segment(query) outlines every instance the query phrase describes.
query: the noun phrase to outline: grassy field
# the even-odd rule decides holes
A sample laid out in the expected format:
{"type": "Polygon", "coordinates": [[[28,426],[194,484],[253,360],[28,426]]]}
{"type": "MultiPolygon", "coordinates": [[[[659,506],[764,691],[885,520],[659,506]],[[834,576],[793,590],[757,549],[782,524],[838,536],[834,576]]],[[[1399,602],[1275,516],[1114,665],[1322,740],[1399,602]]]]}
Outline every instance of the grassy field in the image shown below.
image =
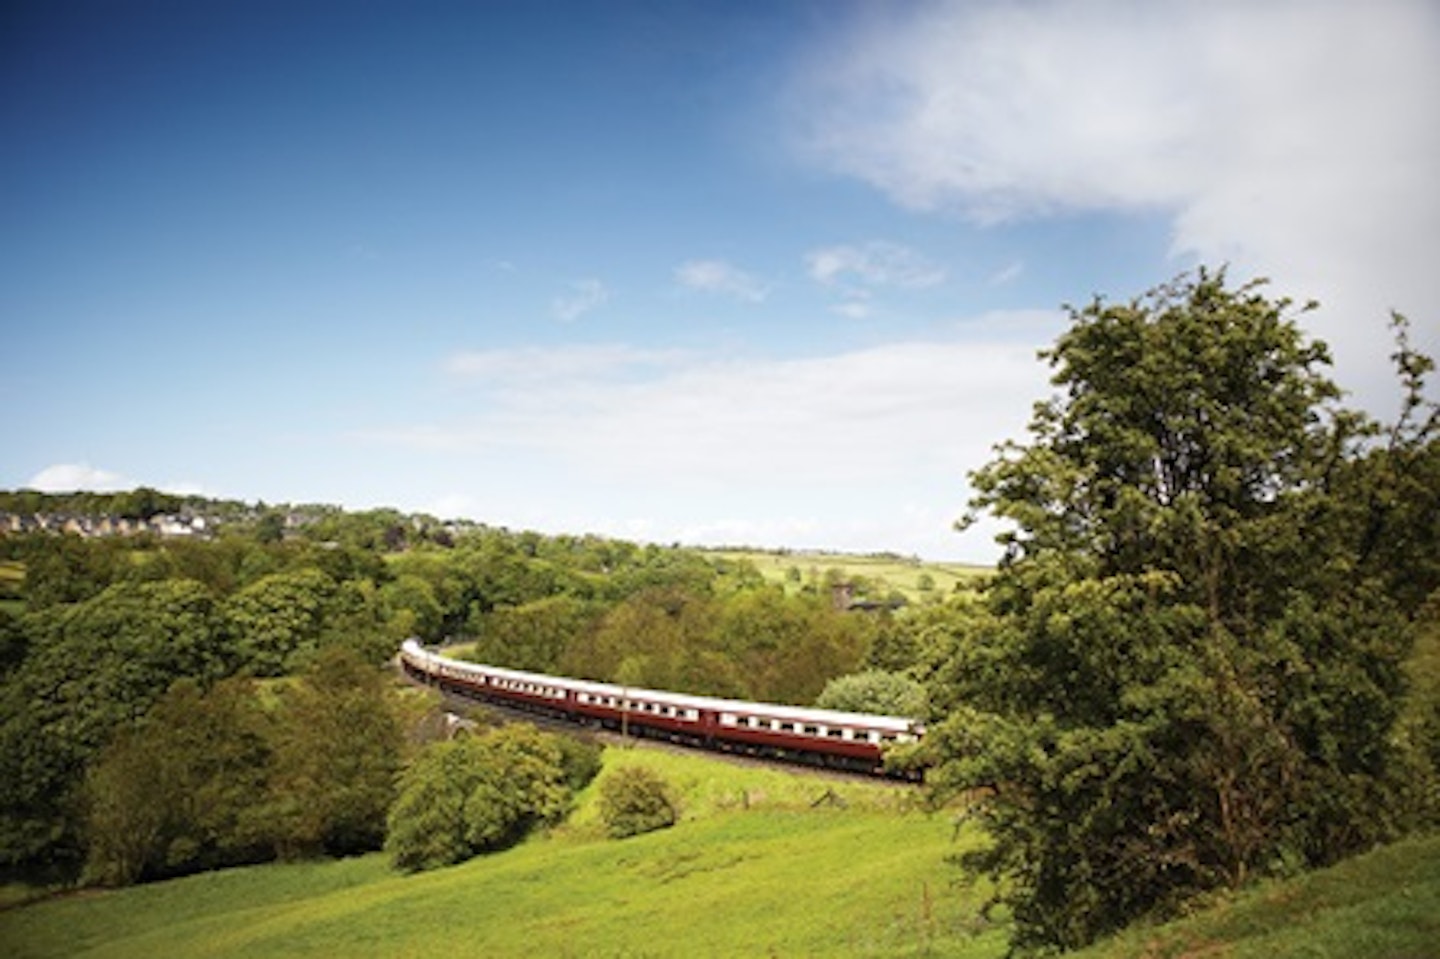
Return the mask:
{"type": "MultiPolygon", "coordinates": [[[[507,852],[414,877],[397,875],[381,855],[339,861],[238,869],[113,892],[82,893],[0,912],[0,955],[22,959],[68,956],[113,957],[430,956],[545,957],[1000,957],[1005,951],[1006,926],[979,917],[986,888],[966,883],[944,859],[980,840],[973,832],[915,809],[913,791],[900,787],[739,765],[708,757],[639,748],[608,750],[605,769],[641,763],[663,774],[681,793],[685,815],[674,829],[619,842],[603,839],[591,787],[567,825],[507,852]]],[[[1228,896],[1179,923],[1139,929],[1077,955],[1083,959],[1160,959],[1164,957],[1430,957],[1440,955],[1440,835],[1401,843],[1322,872],[1228,896]]]]}
{"type": "Polygon", "coordinates": [[[1312,959],[1355,959],[1362,956],[1390,959],[1431,959],[1440,955],[1440,835],[1407,840],[1324,870],[1283,882],[1270,882],[1221,900],[1185,920],[1158,927],[1132,929],[1113,940],[1074,954],[1077,959],[1168,959],[1172,957],[1225,957],[1229,959],[1276,959],[1280,957],[1308,957],[1312,959]]]}
{"type": "Polygon", "coordinates": [[[20,561],[0,561],[0,606],[16,615],[24,610],[24,598],[25,564],[20,561]]]}
{"type": "Polygon", "coordinates": [[[950,888],[954,875],[942,860],[976,838],[965,832],[955,844],[950,818],[916,812],[909,789],[795,774],[648,749],[609,749],[606,769],[640,762],[662,773],[681,793],[685,816],[676,828],[622,842],[602,838],[591,789],[566,827],[507,852],[445,870],[408,877],[396,875],[379,855],[329,863],[240,869],[115,892],[82,894],[0,913],[0,952],[15,959],[60,956],[445,956],[536,957],[999,956],[1005,933],[974,918],[983,890],[950,888]]]}
{"type": "Polygon", "coordinates": [[[707,555],[727,559],[749,561],[770,581],[783,583],[792,592],[802,584],[794,581],[791,570],[798,570],[803,581],[823,578],[830,569],[839,570],[845,578],[862,578],[883,585],[882,593],[893,588],[912,602],[921,602],[930,597],[944,596],[987,577],[994,571],[988,567],[954,563],[934,563],[895,557],[803,552],[776,552],[756,550],[706,550],[707,555]],[[924,576],[930,577],[931,589],[922,588],[924,576]]]}

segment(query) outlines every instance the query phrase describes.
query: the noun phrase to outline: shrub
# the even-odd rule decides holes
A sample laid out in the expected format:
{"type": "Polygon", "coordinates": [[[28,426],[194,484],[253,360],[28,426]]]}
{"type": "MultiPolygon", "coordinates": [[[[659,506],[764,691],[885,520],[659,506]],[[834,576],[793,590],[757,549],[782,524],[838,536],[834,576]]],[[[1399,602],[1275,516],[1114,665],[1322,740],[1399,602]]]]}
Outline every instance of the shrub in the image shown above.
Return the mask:
{"type": "Polygon", "coordinates": [[[631,767],[617,770],[601,783],[600,815],[611,838],[625,838],[669,827],[675,824],[679,814],[678,803],[669,784],[658,774],[645,767],[631,767]]]}
{"type": "Polygon", "coordinates": [[[403,774],[398,798],[389,811],[386,848],[398,868],[415,871],[458,863],[478,854],[503,848],[521,840],[532,827],[558,821],[567,811],[573,794],[560,738],[523,724],[513,724],[478,735],[427,747],[403,774]]]}

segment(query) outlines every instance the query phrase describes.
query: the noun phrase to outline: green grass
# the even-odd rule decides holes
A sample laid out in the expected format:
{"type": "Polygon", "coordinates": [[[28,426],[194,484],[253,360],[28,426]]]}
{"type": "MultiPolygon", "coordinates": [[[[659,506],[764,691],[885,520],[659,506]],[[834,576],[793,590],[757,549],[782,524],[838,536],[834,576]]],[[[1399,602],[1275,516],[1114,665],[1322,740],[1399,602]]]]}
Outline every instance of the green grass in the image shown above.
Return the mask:
{"type": "Polygon", "coordinates": [[[1132,929],[1112,940],[1075,954],[1076,959],[1167,959],[1171,957],[1222,957],[1238,959],[1389,957],[1411,959],[1440,956],[1440,834],[1403,841],[1330,868],[1285,881],[1272,881],[1224,898],[1189,918],[1158,927],[1132,929]]]}
{"type": "Polygon", "coordinates": [[[894,557],[809,552],[782,552],[738,549],[734,550],[705,550],[708,556],[752,563],[767,580],[784,584],[789,591],[797,591],[800,585],[790,578],[792,569],[798,569],[803,581],[823,578],[828,570],[837,569],[846,577],[867,579],[899,592],[912,602],[922,602],[929,598],[946,596],[957,590],[974,584],[993,574],[993,568],[959,563],[938,563],[894,557]],[[921,589],[921,577],[929,575],[932,585],[930,590],[921,589]]]}
{"type": "MultiPolygon", "coordinates": [[[[0,955],[22,959],[68,956],[107,957],[433,956],[542,957],[943,957],[979,959],[1004,955],[1007,928],[978,917],[986,887],[965,883],[945,858],[981,840],[971,829],[954,830],[948,815],[926,816],[905,787],[828,778],[645,748],[607,750],[606,770],[642,763],[662,774],[682,796],[683,820],[671,829],[624,841],[604,840],[595,808],[598,784],[591,784],[566,825],[509,851],[415,877],[395,874],[384,857],[239,869],[111,892],[87,892],[0,911],[0,955]],[[830,791],[844,802],[816,804],[830,791]]],[[[1165,957],[1426,957],[1440,955],[1440,835],[1401,842],[1326,870],[1227,896],[1180,922],[1136,929],[1076,955],[1080,959],[1161,959],[1165,957]]]]}
{"type": "Polygon", "coordinates": [[[399,956],[580,957],[920,956],[993,957],[1003,953],[1004,929],[974,924],[980,889],[954,890],[944,857],[977,840],[969,833],[953,844],[950,820],[914,811],[908,789],[836,780],[647,749],[611,749],[606,756],[607,770],[636,762],[651,766],[678,788],[683,806],[682,823],[671,829],[624,841],[600,839],[593,784],[568,825],[515,849],[448,869],[412,876],[394,874],[380,855],[330,863],[241,869],[130,889],[52,900],[0,913],[0,953],[20,959],[60,956],[399,956]],[[813,805],[830,791],[845,803],[813,805]]]}
{"type": "Polygon", "coordinates": [[[26,567],[23,562],[10,560],[0,561],[0,600],[12,601],[21,600],[23,605],[24,586],[26,573],[26,567]]]}

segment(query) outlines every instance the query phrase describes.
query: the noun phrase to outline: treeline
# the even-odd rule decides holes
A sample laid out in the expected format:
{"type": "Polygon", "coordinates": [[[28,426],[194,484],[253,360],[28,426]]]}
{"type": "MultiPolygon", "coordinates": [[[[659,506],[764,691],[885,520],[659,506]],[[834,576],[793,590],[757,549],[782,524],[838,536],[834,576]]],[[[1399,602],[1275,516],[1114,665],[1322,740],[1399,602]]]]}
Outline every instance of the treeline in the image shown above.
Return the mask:
{"type": "MultiPolygon", "coordinates": [[[[697,551],[602,539],[475,528],[444,544],[429,540],[409,546],[391,534],[397,516],[375,511],[311,523],[300,532],[273,538],[260,526],[231,525],[213,539],[27,534],[0,535],[0,565],[10,597],[0,597],[0,867],[78,873],[89,858],[91,876],[119,881],[303,851],[343,852],[380,843],[386,808],[376,800],[342,823],[299,825],[304,815],[331,808],[305,789],[325,781],[332,796],[346,792],[335,780],[284,772],[304,750],[342,757],[354,752],[341,741],[323,745],[307,688],[327,682],[325,666],[358,682],[359,669],[376,674],[409,635],[431,642],[475,640],[479,656],[497,664],[690,691],[808,703],[837,677],[863,670],[901,671],[917,660],[921,616],[842,612],[831,601],[826,582],[815,577],[793,596],[746,564],[708,558],[697,551]],[[156,821],[120,829],[100,824],[134,814],[105,800],[149,780],[173,785],[173,793],[208,796],[156,821]],[[254,781],[231,783],[201,757],[213,746],[213,756],[265,756],[254,781]],[[141,850],[104,846],[106,835],[131,837],[141,850]]],[[[395,772],[397,758],[368,761],[359,742],[351,764],[395,772]]],[[[371,690],[357,695],[376,716],[390,707],[371,690]]]]}
{"type": "Polygon", "coordinates": [[[294,682],[267,691],[248,678],[228,678],[207,687],[189,678],[178,680],[138,722],[122,724],[92,762],[78,794],[84,821],[84,878],[92,883],[122,884],[231,865],[321,855],[343,855],[375,849],[383,842],[385,817],[394,797],[396,776],[402,764],[405,724],[397,703],[387,699],[384,676],[349,650],[333,648],[317,658],[309,671],[294,682]]]}

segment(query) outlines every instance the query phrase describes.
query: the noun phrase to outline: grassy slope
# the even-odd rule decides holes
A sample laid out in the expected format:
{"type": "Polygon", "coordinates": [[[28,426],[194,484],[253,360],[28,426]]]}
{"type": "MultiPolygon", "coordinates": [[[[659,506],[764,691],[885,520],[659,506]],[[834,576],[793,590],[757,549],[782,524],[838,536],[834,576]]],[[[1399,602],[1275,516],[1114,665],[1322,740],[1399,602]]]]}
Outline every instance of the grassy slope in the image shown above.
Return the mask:
{"type": "Polygon", "coordinates": [[[332,863],[243,869],[121,891],[56,900],[0,914],[0,952],[13,957],[86,956],[447,956],[866,956],[925,955],[943,941],[945,956],[998,956],[1003,950],[1003,928],[986,928],[977,936],[965,936],[981,891],[952,889],[943,858],[954,851],[949,820],[907,810],[909,791],[725,763],[709,758],[638,749],[608,751],[607,767],[640,762],[658,770],[683,793],[684,821],[674,829],[618,843],[601,837],[591,789],[569,824],[548,837],[456,868],[408,877],[394,875],[380,856],[332,863]],[[847,800],[844,808],[811,805],[830,789],[847,800]]]}
{"type": "Polygon", "coordinates": [[[959,584],[969,584],[993,574],[992,568],[955,563],[938,563],[859,555],[800,552],[777,552],[737,549],[733,550],[705,550],[708,555],[734,560],[749,560],[767,580],[784,584],[791,590],[798,588],[786,578],[792,568],[798,568],[803,578],[822,577],[828,569],[839,569],[844,575],[884,582],[889,588],[897,590],[913,602],[920,602],[928,596],[919,588],[919,578],[928,572],[935,588],[928,595],[942,596],[950,594],[959,584]]]}
{"type": "Polygon", "coordinates": [[[1131,929],[1115,939],[1075,954],[1076,959],[1161,959],[1165,957],[1226,957],[1230,959],[1273,959],[1300,955],[1317,959],[1350,959],[1354,957],[1389,957],[1411,959],[1440,956],[1440,834],[1403,841],[1327,869],[1282,882],[1270,882],[1223,899],[1195,916],[1159,927],[1131,929]]]}
{"type": "MultiPolygon", "coordinates": [[[[683,793],[684,821],[674,829],[619,843],[601,837],[591,789],[566,827],[511,851],[450,869],[409,877],[393,874],[383,857],[234,870],[115,892],[85,894],[0,912],[0,954],[23,959],[57,956],[395,956],[592,957],[906,956],[997,957],[1003,954],[1005,929],[976,918],[984,890],[959,883],[943,859],[976,839],[965,831],[956,845],[948,818],[910,811],[906,790],[726,763],[706,757],[638,749],[608,751],[607,768],[641,762],[658,770],[683,793]],[[846,808],[811,805],[829,789],[846,799],[846,808]]],[[[1081,959],[1155,959],[1184,956],[1285,957],[1420,957],[1440,955],[1440,835],[1403,842],[1328,870],[1233,895],[1181,922],[1136,930],[1077,955],[1081,959]]]]}

